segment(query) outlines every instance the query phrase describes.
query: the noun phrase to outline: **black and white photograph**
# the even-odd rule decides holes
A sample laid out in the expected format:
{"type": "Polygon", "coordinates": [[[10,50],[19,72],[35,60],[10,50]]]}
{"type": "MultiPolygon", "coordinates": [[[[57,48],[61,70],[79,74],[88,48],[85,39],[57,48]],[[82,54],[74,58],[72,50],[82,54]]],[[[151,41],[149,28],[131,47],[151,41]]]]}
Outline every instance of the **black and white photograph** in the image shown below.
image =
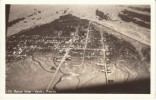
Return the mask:
{"type": "Polygon", "coordinates": [[[84,4],[85,5],[77,4],[5,4],[6,23],[5,44],[5,93],[10,94],[81,94],[150,94],[151,88],[151,15],[151,5],[144,5],[140,4],[135,5],[131,4],[128,5],[120,4],[113,5],[109,4],[94,4],[90,5],[84,4]]]}

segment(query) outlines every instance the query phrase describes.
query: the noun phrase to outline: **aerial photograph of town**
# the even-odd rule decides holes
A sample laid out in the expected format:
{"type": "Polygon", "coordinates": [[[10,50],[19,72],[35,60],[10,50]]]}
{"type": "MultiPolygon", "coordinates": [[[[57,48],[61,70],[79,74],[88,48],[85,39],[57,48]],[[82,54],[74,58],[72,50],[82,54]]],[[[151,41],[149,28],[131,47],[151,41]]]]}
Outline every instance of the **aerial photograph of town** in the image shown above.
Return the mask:
{"type": "Polygon", "coordinates": [[[40,94],[75,93],[88,93],[119,94],[150,94],[150,67],[151,49],[150,42],[151,16],[150,5],[73,5],[43,5],[23,5],[14,4],[12,5],[6,5],[6,12],[8,15],[8,20],[6,23],[6,57],[5,76],[6,74],[5,83],[6,93],[11,94],[19,94],[23,93],[40,94]]]}

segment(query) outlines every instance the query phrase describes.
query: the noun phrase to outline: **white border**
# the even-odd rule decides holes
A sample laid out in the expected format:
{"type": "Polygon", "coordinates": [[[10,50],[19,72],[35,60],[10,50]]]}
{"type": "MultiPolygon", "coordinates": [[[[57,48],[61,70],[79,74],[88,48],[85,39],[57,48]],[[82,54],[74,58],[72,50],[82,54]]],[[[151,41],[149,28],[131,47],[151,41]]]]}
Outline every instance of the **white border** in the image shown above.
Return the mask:
{"type": "Polygon", "coordinates": [[[155,72],[156,68],[155,63],[156,60],[155,59],[156,54],[155,53],[155,46],[156,40],[155,42],[156,37],[155,26],[155,1],[153,0],[104,0],[61,0],[20,0],[1,0],[0,3],[0,45],[0,99],[42,99],[105,99],[124,99],[122,100],[129,99],[154,99],[156,95],[156,89],[155,85],[156,81],[155,72]],[[151,94],[5,94],[5,4],[113,4],[128,5],[132,4],[136,5],[139,4],[148,5],[146,4],[151,5],[151,94]]]}

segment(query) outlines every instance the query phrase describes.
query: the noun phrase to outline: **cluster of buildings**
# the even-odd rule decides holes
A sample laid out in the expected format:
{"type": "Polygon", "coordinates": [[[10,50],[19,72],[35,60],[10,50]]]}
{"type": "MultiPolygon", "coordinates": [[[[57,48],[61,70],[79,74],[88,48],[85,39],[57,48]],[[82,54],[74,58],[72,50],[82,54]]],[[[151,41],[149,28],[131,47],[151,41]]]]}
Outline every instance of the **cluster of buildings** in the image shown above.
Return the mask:
{"type": "MultiPolygon", "coordinates": [[[[62,31],[55,31],[54,34],[48,35],[20,35],[16,36],[18,35],[12,35],[14,36],[7,37],[6,44],[6,60],[7,62],[11,61],[15,61],[20,59],[24,59],[26,56],[31,55],[34,51],[36,49],[47,49],[47,48],[56,50],[56,49],[61,52],[62,48],[67,48],[69,44],[68,41],[69,41],[71,37],[73,37],[72,35],[75,35],[74,37],[72,40],[76,42],[76,40],[78,45],[78,42],[79,38],[78,34],[76,35],[73,32],[72,34],[71,32],[71,36],[62,37],[61,34],[62,36],[62,31]]],[[[72,46],[74,49],[74,44],[72,46]]],[[[79,47],[81,47],[80,45],[79,47]]]]}

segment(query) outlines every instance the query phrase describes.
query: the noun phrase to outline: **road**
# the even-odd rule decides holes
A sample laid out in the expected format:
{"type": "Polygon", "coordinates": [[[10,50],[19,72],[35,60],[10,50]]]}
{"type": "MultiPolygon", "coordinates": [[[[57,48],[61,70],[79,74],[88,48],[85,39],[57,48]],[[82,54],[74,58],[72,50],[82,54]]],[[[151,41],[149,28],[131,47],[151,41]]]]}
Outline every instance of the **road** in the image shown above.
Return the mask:
{"type": "MultiPolygon", "coordinates": [[[[72,49],[70,48],[72,44],[72,41],[71,41],[69,46],[70,47],[66,49],[66,52],[58,66],[52,78],[47,86],[46,91],[48,92],[50,88],[50,87],[54,80],[61,66],[65,61],[67,56],[68,55],[70,50],[72,49]]],[[[52,89],[53,91],[53,86],[52,89]]]]}
{"type": "Polygon", "coordinates": [[[84,49],[83,58],[81,64],[80,63],[81,67],[82,67],[84,63],[84,60],[85,56],[84,58],[87,46],[88,38],[89,38],[89,34],[90,30],[89,32],[90,28],[90,25],[91,21],[89,21],[88,29],[87,32],[85,44],[84,49]]]}
{"type": "Polygon", "coordinates": [[[108,77],[107,70],[106,59],[106,55],[104,54],[106,54],[104,41],[103,38],[103,31],[101,30],[100,29],[101,41],[103,54],[103,58],[104,62],[103,60],[105,72],[106,80],[106,84],[108,84],[108,77]]]}
{"type": "MultiPolygon", "coordinates": [[[[56,70],[53,76],[52,77],[52,78],[46,88],[46,92],[48,92],[51,86],[51,85],[53,82],[57,74],[60,69],[60,68],[65,61],[71,49],[72,49],[71,46],[72,45],[74,41],[73,42],[74,35],[73,38],[69,40],[70,43],[68,48],[64,49],[66,50],[66,52],[63,57],[56,70]]],[[[76,30],[75,34],[77,34],[79,26],[78,26],[76,30]]],[[[51,89],[53,90],[53,86],[51,89]]]]}

